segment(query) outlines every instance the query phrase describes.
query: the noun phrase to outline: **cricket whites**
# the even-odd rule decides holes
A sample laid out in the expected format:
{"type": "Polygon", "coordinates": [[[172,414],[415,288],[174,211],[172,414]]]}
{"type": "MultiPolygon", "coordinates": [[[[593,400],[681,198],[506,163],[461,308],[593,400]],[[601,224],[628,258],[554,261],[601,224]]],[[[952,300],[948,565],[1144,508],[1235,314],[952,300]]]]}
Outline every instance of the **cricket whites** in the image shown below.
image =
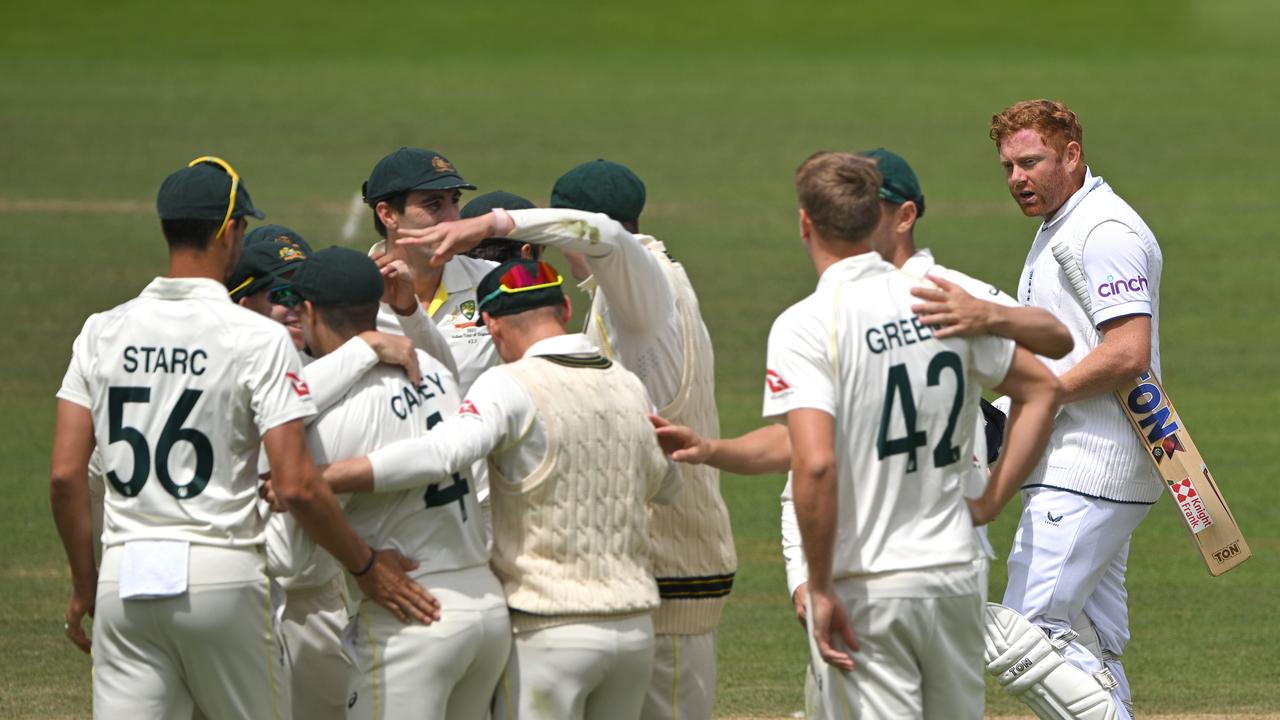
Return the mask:
{"type": "MultiPolygon", "coordinates": [[[[1153,372],[1149,370],[1132,382],[1117,389],[1115,394],[1124,412],[1170,492],[1191,538],[1197,547],[1210,574],[1217,577],[1242,563],[1251,556],[1251,551],[1219,488],[1167,394],[1153,372]]],[[[1052,249],[1055,258],[1062,267],[1086,312],[1092,311],[1085,277],[1078,263],[1064,244],[1057,244],[1052,249]]]]}

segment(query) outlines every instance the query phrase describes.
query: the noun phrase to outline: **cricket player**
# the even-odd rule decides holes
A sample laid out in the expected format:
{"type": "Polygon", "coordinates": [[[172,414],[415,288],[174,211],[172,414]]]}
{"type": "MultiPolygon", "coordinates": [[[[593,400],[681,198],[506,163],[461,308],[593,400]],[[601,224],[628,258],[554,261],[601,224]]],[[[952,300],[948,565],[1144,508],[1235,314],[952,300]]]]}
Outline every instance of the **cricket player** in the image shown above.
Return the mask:
{"type": "MultiPolygon", "coordinates": [[[[627,166],[598,159],[577,166],[557,180],[552,191],[552,209],[500,211],[468,221],[440,225],[420,233],[411,242],[438,243],[437,260],[495,234],[515,240],[562,249],[592,300],[585,333],[604,354],[637,374],[663,415],[711,437],[720,433],[714,394],[714,353],[694,289],[682,265],[673,259],[661,241],[639,233],[639,218],[646,200],[644,184],[627,166]]],[[[644,718],[711,718],[716,681],[716,630],[735,577],[736,557],[728,511],[720,495],[718,470],[710,466],[690,466],[685,473],[685,488],[678,503],[650,507],[649,518],[654,567],[662,603],[654,618],[656,639],[653,677],[645,701],[644,718]]]]}
{"type": "Polygon", "coordinates": [[[204,156],[166,178],[158,193],[157,208],[170,253],[169,276],[154,279],[138,298],[89,318],[77,339],[59,397],[51,470],[51,497],[55,520],[72,568],[73,589],[66,613],[68,637],[84,651],[94,651],[94,717],[189,717],[197,710],[210,719],[290,717],[289,697],[273,624],[263,550],[263,523],[256,510],[259,443],[277,468],[280,497],[310,536],[355,574],[365,593],[408,617],[429,622],[438,610],[433,600],[403,574],[409,563],[393,551],[375,552],[353,532],[307,455],[302,420],[314,413],[295,353],[283,327],[231,303],[223,284],[242,250],[247,216],[261,217],[230,164],[204,156]],[[87,468],[95,443],[100,447],[109,488],[105,500],[103,554],[100,571],[93,564],[87,468]],[[92,644],[81,626],[85,614],[95,615],[92,644]]]}
{"type": "Polygon", "coordinates": [[[991,520],[1042,452],[1062,388],[1032,353],[997,335],[938,337],[913,313],[910,289],[922,281],[895,269],[872,250],[871,239],[880,220],[880,176],[871,160],[850,154],[822,152],[808,158],[796,172],[802,242],[821,279],[815,292],[780,315],[769,336],[764,415],[786,421],[791,446],[795,509],[809,570],[809,624],[817,685],[828,717],[982,718],[983,711],[981,604],[973,526],[991,520]],[[981,498],[964,502],[974,449],[981,387],[996,387],[1014,398],[1004,455],[981,498]]]}
{"type": "MultiPolygon", "coordinates": [[[[266,544],[268,573],[284,592],[284,605],[280,612],[280,631],[291,679],[290,688],[294,716],[319,719],[346,717],[348,695],[346,686],[352,665],[342,646],[342,633],[347,624],[349,599],[341,566],[325,551],[316,549],[289,513],[274,513],[268,518],[266,544]]],[[[285,325],[304,365],[302,375],[318,412],[323,412],[342,397],[354,382],[381,361],[404,367],[404,373],[417,384],[421,377],[417,354],[409,338],[370,330],[361,333],[318,360],[306,353],[299,311],[302,300],[291,284],[292,276],[313,253],[309,244],[296,232],[281,225],[264,225],[246,234],[245,250],[227,284],[232,301],[285,325]]]]}
{"type": "MultiPolygon", "coordinates": [[[[378,605],[362,602],[347,634],[355,665],[349,685],[346,677],[339,678],[347,718],[484,718],[510,649],[510,624],[501,585],[488,567],[488,552],[468,467],[439,482],[410,483],[384,492],[343,496],[344,511],[357,532],[373,545],[392,547],[419,564],[412,578],[441,602],[441,618],[430,625],[406,625],[378,605]]],[[[309,426],[309,445],[318,464],[363,455],[393,441],[418,437],[454,413],[460,401],[456,382],[443,364],[418,351],[422,378],[412,383],[398,369],[383,365],[369,370],[309,426]]],[[[374,261],[355,251],[334,247],[314,254],[293,277],[292,287],[304,301],[300,307],[304,339],[319,362],[374,327],[385,284],[374,261]]],[[[328,695],[330,689],[321,678],[307,677],[307,692],[328,695]]]]}
{"type": "MultiPolygon", "coordinates": [[[[483,371],[499,362],[485,328],[478,323],[476,284],[497,263],[464,256],[442,265],[432,264],[430,254],[399,242],[408,232],[429,228],[438,223],[459,219],[459,205],[462,189],[475,190],[445,157],[431,150],[403,147],[384,157],[375,165],[363,187],[363,197],[372,210],[375,229],[383,239],[369,251],[382,264],[398,260],[408,265],[413,282],[413,292],[390,299],[379,314],[379,330],[400,333],[405,320],[434,323],[447,343],[444,349],[429,345],[420,347],[453,369],[463,394],[483,371]]],[[[488,495],[483,478],[478,478],[481,501],[488,495]]],[[[428,336],[411,334],[416,343],[431,342],[428,336]]]]}
{"type": "Polygon", "coordinates": [[[639,717],[653,658],[653,611],[659,604],[658,590],[650,568],[645,503],[672,501],[680,490],[680,475],[661,451],[645,415],[653,408],[638,378],[603,356],[585,336],[564,332],[572,311],[562,291],[563,278],[546,262],[508,261],[486,276],[479,285],[481,318],[506,364],[486,371],[472,387],[453,419],[419,439],[393,443],[364,458],[331,464],[324,475],[337,491],[384,489],[427,479],[442,481],[479,458],[489,458],[494,525],[493,567],[505,590],[515,637],[514,648],[496,697],[494,716],[564,720],[583,718],[633,719],[639,717]]]}
{"type": "Polygon", "coordinates": [[[1076,114],[1059,101],[1033,100],[1015,103],[994,116],[990,129],[1011,195],[1024,215],[1041,219],[1018,284],[1020,302],[1049,310],[1070,328],[1076,347],[1065,358],[1044,360],[1062,378],[1067,400],[1055,425],[1050,449],[1023,485],[1023,511],[1008,562],[1009,578],[1003,602],[1046,631],[1067,662],[1095,676],[1123,708],[1131,708],[1131,690],[1121,660],[1129,635],[1125,574],[1131,534],[1163,491],[1161,481],[1113,397],[1113,390],[1151,368],[1159,375],[1159,290],[1163,256],[1154,235],[1139,215],[1087,166],[1082,145],[1082,129],[1076,114]],[[1087,316],[1050,249],[1064,242],[1084,269],[1093,309],[1087,316]]]}
{"type": "MultiPolygon", "coordinates": [[[[542,247],[536,244],[501,238],[485,238],[479,245],[463,254],[471,257],[499,263],[516,259],[540,260],[542,253],[542,247]]],[[[487,214],[498,208],[509,210],[532,209],[536,207],[530,200],[515,194],[500,190],[477,196],[467,203],[460,212],[460,219],[468,219],[487,214]]]]}

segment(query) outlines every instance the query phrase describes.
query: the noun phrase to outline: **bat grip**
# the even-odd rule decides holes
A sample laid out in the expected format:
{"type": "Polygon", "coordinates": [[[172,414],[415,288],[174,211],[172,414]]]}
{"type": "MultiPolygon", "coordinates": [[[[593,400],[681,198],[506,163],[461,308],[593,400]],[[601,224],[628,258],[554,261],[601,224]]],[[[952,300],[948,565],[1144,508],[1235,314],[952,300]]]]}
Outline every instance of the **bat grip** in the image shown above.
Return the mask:
{"type": "Polygon", "coordinates": [[[1086,281],[1082,268],[1065,243],[1058,242],[1052,246],[1051,251],[1056,260],[1062,268],[1078,299],[1087,314],[1092,314],[1091,305],[1091,300],[1086,281]]]}

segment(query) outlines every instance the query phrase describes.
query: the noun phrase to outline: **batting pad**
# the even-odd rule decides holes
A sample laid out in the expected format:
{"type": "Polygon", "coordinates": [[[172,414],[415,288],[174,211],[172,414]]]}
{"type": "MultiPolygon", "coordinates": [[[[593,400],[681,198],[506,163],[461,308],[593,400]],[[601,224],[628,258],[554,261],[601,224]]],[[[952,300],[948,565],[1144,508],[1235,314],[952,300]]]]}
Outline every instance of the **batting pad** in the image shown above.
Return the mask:
{"type": "Polygon", "coordinates": [[[1061,655],[1060,648],[1043,631],[1013,609],[994,603],[987,603],[984,613],[983,636],[986,671],[997,679],[1001,686],[1024,703],[1042,720],[1118,720],[1121,716],[1114,703],[1109,687],[1098,678],[1066,662],[1061,655]]]}

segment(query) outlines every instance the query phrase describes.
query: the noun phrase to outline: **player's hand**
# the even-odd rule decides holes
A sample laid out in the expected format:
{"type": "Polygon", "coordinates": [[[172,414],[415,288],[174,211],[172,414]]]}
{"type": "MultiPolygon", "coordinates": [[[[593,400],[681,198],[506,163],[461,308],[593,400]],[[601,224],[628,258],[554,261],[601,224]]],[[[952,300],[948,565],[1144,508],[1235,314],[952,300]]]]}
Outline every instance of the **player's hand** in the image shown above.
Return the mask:
{"type": "Polygon", "coordinates": [[[975,527],[985,525],[993,521],[998,514],[999,509],[992,507],[994,500],[985,495],[977,499],[965,498],[971,516],[972,522],[975,527]]]}
{"type": "Polygon", "coordinates": [[[275,493],[270,472],[260,476],[261,482],[258,489],[258,494],[260,498],[267,502],[273,512],[287,512],[287,508],[275,493]]]}
{"type": "Polygon", "coordinates": [[[92,618],[94,614],[96,598],[93,591],[83,595],[73,591],[67,606],[65,614],[65,634],[81,651],[87,654],[91,651],[92,641],[83,628],[83,621],[86,615],[92,618]]]}
{"type": "Polygon", "coordinates": [[[403,623],[409,624],[413,619],[427,625],[440,618],[440,607],[437,599],[407,576],[406,572],[417,568],[419,564],[393,549],[378,549],[371,571],[355,579],[365,596],[387,609],[403,623]]]}
{"type": "Polygon", "coordinates": [[[413,276],[407,263],[400,259],[393,259],[389,254],[382,254],[375,259],[384,280],[384,291],[381,301],[391,306],[398,315],[406,316],[414,313],[419,305],[419,300],[416,295],[413,276]]]}
{"type": "Polygon", "coordinates": [[[487,213],[478,217],[440,223],[425,229],[401,229],[397,244],[425,246],[433,250],[431,264],[435,266],[442,265],[453,256],[467,252],[477,246],[485,239],[496,235],[496,231],[493,213],[487,213]]]}
{"type": "Polygon", "coordinates": [[[416,349],[412,341],[407,337],[375,331],[364,331],[358,336],[366,342],[377,355],[379,362],[402,367],[410,381],[416,384],[421,382],[422,377],[416,349]]]}
{"type": "Polygon", "coordinates": [[[797,618],[801,626],[807,629],[807,611],[808,589],[808,582],[799,584],[792,596],[794,606],[797,618]]]}
{"type": "Polygon", "coordinates": [[[814,637],[823,660],[830,665],[845,671],[852,671],[854,667],[852,654],[836,648],[836,639],[839,638],[850,651],[858,650],[859,646],[843,603],[830,591],[824,592],[811,592],[812,616],[810,620],[814,637]]]}
{"type": "Polygon", "coordinates": [[[655,428],[659,443],[664,453],[669,454],[674,461],[692,464],[702,464],[709,458],[712,450],[710,442],[700,436],[689,427],[675,424],[655,414],[649,414],[648,418],[655,428]]]}
{"type": "Polygon", "coordinates": [[[927,279],[934,284],[934,288],[919,286],[910,288],[911,295],[926,301],[912,305],[912,312],[918,314],[921,324],[938,326],[934,333],[936,337],[943,338],[951,336],[971,336],[987,332],[994,322],[998,305],[973,297],[957,285],[940,277],[929,275],[927,279]]]}

